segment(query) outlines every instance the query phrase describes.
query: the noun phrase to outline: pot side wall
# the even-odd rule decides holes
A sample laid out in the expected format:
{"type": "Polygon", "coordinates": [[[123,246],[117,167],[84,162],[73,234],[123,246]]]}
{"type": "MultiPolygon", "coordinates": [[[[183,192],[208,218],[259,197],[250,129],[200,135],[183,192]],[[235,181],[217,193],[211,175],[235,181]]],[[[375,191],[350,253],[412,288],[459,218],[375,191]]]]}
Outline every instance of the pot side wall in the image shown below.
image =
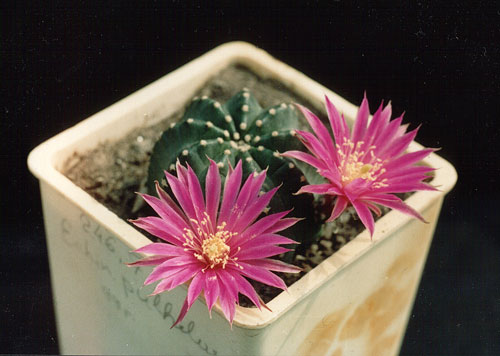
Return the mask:
{"type": "MultiPolygon", "coordinates": [[[[226,320],[214,312],[210,321],[204,302],[199,299],[179,327],[169,330],[186,295],[186,288],[180,288],[150,298],[151,286],[141,287],[150,270],[143,268],[129,268],[124,264],[136,259],[122,238],[111,233],[90,216],[48,185],[42,183],[41,188],[56,314],[61,352],[73,354],[191,354],[244,355],[291,355],[295,350],[297,355],[394,355],[398,352],[436,223],[426,224],[413,220],[402,228],[374,245],[366,254],[341,269],[324,284],[267,327],[259,329],[247,329],[236,326],[231,331],[226,320]]],[[[423,214],[428,221],[436,222],[442,201],[438,198],[423,214]]],[[[327,260],[317,268],[326,268],[327,260]]],[[[302,286],[307,289],[307,275],[302,286]]]]}

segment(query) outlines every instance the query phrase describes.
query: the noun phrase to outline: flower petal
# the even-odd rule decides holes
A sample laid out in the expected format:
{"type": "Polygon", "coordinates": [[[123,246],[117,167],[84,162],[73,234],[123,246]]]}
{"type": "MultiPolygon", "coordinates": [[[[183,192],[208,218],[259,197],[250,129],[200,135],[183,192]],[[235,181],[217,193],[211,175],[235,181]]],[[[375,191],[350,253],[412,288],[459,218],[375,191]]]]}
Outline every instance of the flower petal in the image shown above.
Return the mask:
{"type": "Polygon", "coordinates": [[[370,210],[363,202],[364,201],[355,200],[357,201],[352,202],[352,204],[356,211],[360,219],[363,224],[369,231],[371,236],[373,236],[374,230],[374,220],[372,214],[370,210]]]}
{"type": "Polygon", "coordinates": [[[325,104],[327,111],[330,123],[334,137],[336,143],[340,143],[343,142],[343,138],[349,138],[349,130],[346,122],[344,117],[339,114],[336,108],[325,94],[325,104]]]}
{"type": "Polygon", "coordinates": [[[190,280],[195,274],[199,272],[199,267],[190,265],[180,270],[173,274],[171,274],[164,278],[162,280],[156,287],[151,295],[155,295],[163,292],[167,290],[171,290],[180,285],[190,280]]]}
{"type": "Polygon", "coordinates": [[[405,173],[405,174],[394,177],[389,178],[388,181],[391,185],[395,185],[406,184],[410,185],[417,184],[425,184],[429,186],[431,186],[430,184],[422,182],[424,179],[429,177],[428,175],[418,172],[414,172],[416,173],[405,173]]]}
{"type": "Polygon", "coordinates": [[[257,236],[253,238],[243,240],[240,245],[234,247],[241,247],[242,250],[249,248],[252,248],[256,246],[276,245],[281,244],[298,244],[296,241],[280,235],[271,233],[266,233],[257,236]]]}
{"type": "Polygon", "coordinates": [[[352,142],[356,143],[362,140],[364,135],[366,131],[367,124],[369,115],[370,115],[368,101],[366,97],[366,92],[359,108],[352,132],[351,137],[352,142]]]}
{"type": "MultiPolygon", "coordinates": [[[[301,111],[316,135],[319,139],[321,143],[327,151],[333,153],[335,150],[330,134],[327,129],[324,125],[319,118],[306,108],[301,105],[297,104],[296,105],[301,111]]],[[[338,164],[337,156],[332,154],[328,157],[336,159],[335,160],[334,164],[338,164]]]]}
{"type": "Polygon", "coordinates": [[[244,210],[250,202],[250,204],[256,198],[259,193],[264,182],[266,177],[266,171],[263,171],[258,174],[255,177],[254,174],[250,174],[241,189],[236,202],[236,206],[237,206],[244,210]]]}
{"type": "Polygon", "coordinates": [[[230,225],[228,222],[228,226],[232,226],[234,231],[241,231],[254,222],[261,213],[266,207],[269,203],[272,198],[279,187],[275,187],[261,196],[255,200],[251,206],[246,207],[246,209],[240,213],[234,215],[234,220],[230,225]]]}
{"type": "Polygon", "coordinates": [[[176,256],[184,254],[183,248],[169,244],[165,243],[151,243],[136,250],[133,252],[139,253],[143,253],[159,255],[166,256],[176,256]]]}
{"type": "Polygon", "coordinates": [[[172,329],[174,327],[182,321],[187,313],[187,312],[189,309],[188,303],[187,300],[187,296],[182,306],[179,314],[177,319],[170,328],[172,329]]]}
{"type": "Polygon", "coordinates": [[[251,264],[258,267],[264,268],[271,271],[291,273],[297,273],[303,270],[302,269],[293,265],[283,262],[279,260],[271,259],[256,259],[258,260],[247,261],[247,263],[251,264]]]}
{"type": "Polygon", "coordinates": [[[398,156],[405,151],[410,144],[414,139],[419,129],[418,126],[415,130],[411,131],[404,135],[393,140],[390,145],[387,145],[385,149],[378,153],[379,155],[389,157],[394,157],[398,156]]]}
{"type": "Polygon", "coordinates": [[[334,220],[338,217],[339,217],[341,213],[345,210],[349,202],[347,199],[342,196],[337,196],[337,197],[334,208],[333,209],[331,215],[326,221],[329,222],[334,220]]]}
{"type": "Polygon", "coordinates": [[[271,232],[267,230],[272,228],[275,224],[277,224],[279,220],[288,214],[291,210],[280,212],[268,215],[260,219],[248,227],[246,229],[244,232],[239,234],[239,239],[245,239],[252,238],[263,233],[264,231],[271,232]]]}
{"type": "Polygon", "coordinates": [[[220,305],[224,315],[231,325],[233,321],[235,313],[235,302],[225,290],[226,289],[222,289],[221,292],[219,296],[220,305]]]}
{"type": "Polygon", "coordinates": [[[427,222],[418,212],[402,201],[399,198],[395,197],[396,199],[392,200],[384,199],[379,199],[375,198],[371,200],[373,202],[399,211],[414,217],[422,221],[423,222],[427,222]]]}
{"type": "Polygon", "coordinates": [[[238,300],[238,296],[239,290],[238,292],[237,286],[235,282],[235,279],[231,273],[230,272],[229,274],[227,269],[219,269],[215,271],[219,279],[219,281],[221,281],[224,286],[225,291],[227,291],[230,298],[234,300],[235,304],[238,300]]]}
{"type": "Polygon", "coordinates": [[[179,158],[176,163],[176,167],[177,177],[182,185],[186,187],[188,187],[187,174],[187,168],[181,165],[179,158]]]}
{"type": "Polygon", "coordinates": [[[366,147],[373,145],[378,136],[378,131],[380,131],[381,127],[385,126],[384,124],[389,121],[391,114],[390,102],[384,110],[383,105],[383,101],[377,110],[373,115],[372,119],[369,124],[365,135],[365,139],[366,147]],[[389,114],[387,117],[387,108],[389,114]]]}
{"type": "Polygon", "coordinates": [[[160,264],[171,258],[172,257],[158,256],[150,256],[131,263],[126,264],[130,267],[141,266],[155,266],[160,264]]]}
{"type": "Polygon", "coordinates": [[[242,163],[240,159],[235,169],[227,175],[224,187],[223,197],[222,201],[219,215],[217,225],[221,225],[223,222],[227,222],[229,217],[238,193],[241,184],[242,172],[242,163]]]}
{"type": "Polygon", "coordinates": [[[192,169],[189,165],[187,165],[188,169],[187,173],[188,189],[196,216],[196,217],[199,222],[204,221],[205,217],[204,213],[206,212],[205,208],[205,204],[203,194],[200,183],[196,175],[192,169]]]}
{"type": "Polygon", "coordinates": [[[168,194],[163,190],[158,182],[159,181],[155,181],[156,190],[159,198],[167,205],[181,218],[186,221],[186,224],[188,224],[188,220],[185,214],[184,213],[168,194]]]}
{"type": "Polygon", "coordinates": [[[190,267],[200,267],[200,262],[191,255],[184,255],[168,259],[164,262],[156,267],[146,279],[144,283],[145,285],[150,284],[160,279],[169,277],[169,276],[179,272],[184,269],[190,267]]]}
{"type": "MultiPolygon", "coordinates": [[[[175,197],[179,203],[182,209],[189,219],[195,219],[196,215],[190,195],[187,184],[184,184],[181,180],[170,174],[169,172],[165,171],[166,178],[169,185],[175,197]]],[[[182,176],[178,164],[178,170],[177,170],[179,177],[182,176]]]]}
{"type": "Polygon", "coordinates": [[[343,195],[345,194],[344,189],[338,187],[333,185],[332,184],[326,194],[331,195],[343,195]]]}
{"type": "Polygon", "coordinates": [[[371,186],[371,182],[361,178],[357,178],[345,186],[344,187],[343,191],[345,195],[349,200],[351,203],[356,200],[359,196],[371,186]]]}
{"type": "Polygon", "coordinates": [[[243,261],[264,258],[271,257],[279,254],[284,253],[291,251],[291,249],[286,248],[279,246],[268,245],[264,245],[256,246],[255,245],[241,250],[237,255],[238,257],[238,261],[243,261]]]}
{"type": "Polygon", "coordinates": [[[321,160],[309,154],[304,152],[291,150],[292,151],[288,151],[281,154],[283,156],[300,160],[316,168],[316,169],[320,169],[324,170],[328,169],[326,164],[321,160]]]}
{"type": "Polygon", "coordinates": [[[381,130],[373,140],[372,145],[376,146],[376,151],[374,152],[378,155],[382,155],[386,148],[391,146],[397,137],[396,135],[401,124],[403,116],[401,116],[391,121],[383,130],[381,130]]]}
{"type": "Polygon", "coordinates": [[[176,229],[175,225],[168,225],[166,221],[158,217],[150,216],[152,217],[143,217],[136,220],[128,220],[132,223],[138,227],[170,243],[177,245],[182,245],[182,242],[178,236],[182,236],[182,232],[176,229]]]}
{"type": "Polygon", "coordinates": [[[327,183],[324,184],[310,185],[308,185],[302,186],[296,194],[308,193],[319,194],[327,194],[327,193],[332,186],[331,184],[327,183]]]}
{"type": "Polygon", "coordinates": [[[218,166],[213,160],[209,159],[210,163],[206,178],[205,192],[206,196],[206,210],[209,216],[212,223],[215,224],[217,223],[217,212],[219,204],[221,187],[221,181],[218,166]]]}
{"type": "Polygon", "coordinates": [[[170,327],[172,328],[181,322],[192,305],[201,292],[203,287],[203,279],[202,274],[200,271],[193,279],[188,289],[188,293],[180,312],[178,317],[174,324],[170,327]]]}
{"type": "Polygon", "coordinates": [[[393,159],[384,165],[384,167],[388,172],[396,168],[403,166],[408,166],[418,162],[422,160],[437,149],[429,148],[421,150],[417,151],[408,153],[393,159]]]}
{"type": "Polygon", "coordinates": [[[194,303],[196,299],[200,294],[204,286],[204,280],[205,280],[203,272],[199,271],[193,278],[188,289],[187,298],[188,304],[190,308],[193,303],[194,303]]]}
{"type": "Polygon", "coordinates": [[[426,183],[418,182],[410,182],[408,183],[392,184],[385,187],[377,188],[377,193],[399,193],[417,191],[423,190],[424,191],[436,191],[436,188],[426,183]]]}
{"type": "Polygon", "coordinates": [[[250,174],[241,191],[232,209],[229,217],[227,221],[227,230],[241,231],[253,222],[267,205],[278,188],[279,187],[274,188],[256,199],[255,198],[260,191],[265,178],[265,171],[264,171],[254,179],[253,174],[250,174]],[[258,181],[254,182],[256,178],[258,181]],[[253,199],[250,199],[252,195],[253,199]]]}
{"type": "Polygon", "coordinates": [[[324,161],[329,168],[334,166],[333,160],[331,159],[331,155],[336,153],[336,151],[329,153],[325,147],[321,143],[312,133],[305,131],[296,130],[297,136],[299,139],[315,156],[324,161]]]}
{"type": "Polygon", "coordinates": [[[238,273],[233,270],[228,269],[227,272],[228,273],[232,275],[239,291],[240,292],[246,296],[260,309],[261,309],[261,304],[260,299],[252,285],[244,278],[238,273]]]}
{"type": "Polygon", "coordinates": [[[153,209],[161,218],[167,222],[167,224],[175,226],[175,234],[178,234],[183,231],[183,229],[189,226],[186,221],[184,214],[181,216],[173,209],[167,204],[162,200],[147,194],[139,194],[153,209]]]}
{"type": "Polygon", "coordinates": [[[278,221],[274,224],[269,227],[269,228],[265,229],[262,233],[274,233],[279,232],[288,228],[292,226],[299,221],[303,219],[299,218],[296,218],[290,217],[292,218],[285,218],[278,221]]]}
{"type": "Polygon", "coordinates": [[[205,271],[205,283],[204,294],[209,312],[211,313],[212,308],[216,301],[220,293],[220,286],[219,281],[217,275],[214,270],[210,269],[205,271]]]}
{"type": "Polygon", "coordinates": [[[373,204],[369,201],[362,200],[364,201],[362,202],[372,211],[379,217],[380,217],[382,213],[379,207],[374,204],[373,204]]]}
{"type": "Polygon", "coordinates": [[[237,299],[237,290],[235,295],[234,285],[233,281],[226,278],[229,274],[224,271],[221,274],[221,271],[216,271],[217,274],[221,283],[220,290],[219,299],[221,308],[227,320],[232,324],[234,318],[235,312],[235,307],[237,299]]]}
{"type": "Polygon", "coordinates": [[[262,283],[279,288],[285,290],[287,289],[285,284],[282,279],[277,276],[271,272],[264,268],[258,267],[246,262],[242,262],[238,264],[244,269],[236,270],[235,267],[229,266],[228,267],[239,272],[241,274],[247,277],[255,280],[262,283]]]}
{"type": "Polygon", "coordinates": [[[409,175],[420,174],[425,176],[428,177],[427,174],[431,172],[436,170],[436,168],[431,167],[421,165],[423,166],[406,166],[396,167],[394,168],[380,176],[380,178],[390,178],[409,175]]]}

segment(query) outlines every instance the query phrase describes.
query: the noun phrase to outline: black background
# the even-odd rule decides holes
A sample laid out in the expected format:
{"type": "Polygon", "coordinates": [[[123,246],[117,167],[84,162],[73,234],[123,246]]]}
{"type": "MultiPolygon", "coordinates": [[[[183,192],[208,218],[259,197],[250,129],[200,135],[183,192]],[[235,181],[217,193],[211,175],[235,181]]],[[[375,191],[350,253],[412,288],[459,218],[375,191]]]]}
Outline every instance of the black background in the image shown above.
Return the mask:
{"type": "Polygon", "coordinates": [[[500,355],[500,295],[499,180],[500,168],[498,156],[500,71],[500,6],[486,2],[446,5],[402,2],[396,6],[371,7],[368,2],[358,6],[343,1],[303,2],[299,8],[287,2],[248,3],[246,7],[235,3],[215,3],[210,7],[181,2],[100,5],[84,2],[71,6],[63,2],[49,2],[41,7],[35,4],[1,5],[0,96],[2,169],[0,275],[0,353],[58,353],[38,184],[25,167],[27,155],[38,144],[220,44],[234,40],[248,41],[260,47],[358,105],[365,89],[374,109],[382,99],[392,100],[394,114],[406,111],[405,120],[413,126],[423,123],[416,140],[428,147],[443,147],[439,154],[454,164],[460,176],[456,187],[446,198],[402,349],[401,355],[500,355]]]}

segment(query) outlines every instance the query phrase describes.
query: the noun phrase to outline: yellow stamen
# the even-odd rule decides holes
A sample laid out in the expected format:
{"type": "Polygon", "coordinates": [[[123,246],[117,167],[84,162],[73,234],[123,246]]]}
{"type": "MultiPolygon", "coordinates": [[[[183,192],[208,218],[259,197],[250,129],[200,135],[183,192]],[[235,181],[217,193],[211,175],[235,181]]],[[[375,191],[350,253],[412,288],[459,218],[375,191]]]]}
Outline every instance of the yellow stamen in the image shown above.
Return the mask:
{"type": "Polygon", "coordinates": [[[210,267],[212,268],[216,265],[221,264],[224,269],[229,257],[230,248],[224,241],[224,239],[219,237],[220,231],[216,234],[211,236],[207,239],[203,241],[202,245],[202,249],[203,255],[207,258],[210,263],[210,267]]]}
{"type": "Polygon", "coordinates": [[[350,139],[344,138],[344,141],[341,146],[337,144],[336,146],[338,155],[340,159],[341,177],[342,182],[345,186],[356,179],[360,178],[374,182],[373,187],[376,188],[387,186],[386,179],[378,180],[379,176],[383,174],[385,170],[383,167],[383,161],[375,156],[374,150],[376,149],[376,146],[363,147],[365,142],[360,141],[355,144],[350,139]]]}
{"type": "Polygon", "coordinates": [[[224,222],[216,227],[215,231],[207,213],[202,221],[192,220],[193,225],[196,225],[196,234],[193,230],[185,228],[184,231],[183,237],[185,241],[183,245],[193,250],[193,255],[199,260],[206,263],[207,267],[213,268],[217,266],[224,268],[230,259],[230,247],[227,243],[236,233],[225,230],[227,224],[224,222]]]}
{"type": "Polygon", "coordinates": [[[360,171],[361,175],[368,173],[373,167],[373,165],[369,164],[365,164],[361,167],[360,171]]]}

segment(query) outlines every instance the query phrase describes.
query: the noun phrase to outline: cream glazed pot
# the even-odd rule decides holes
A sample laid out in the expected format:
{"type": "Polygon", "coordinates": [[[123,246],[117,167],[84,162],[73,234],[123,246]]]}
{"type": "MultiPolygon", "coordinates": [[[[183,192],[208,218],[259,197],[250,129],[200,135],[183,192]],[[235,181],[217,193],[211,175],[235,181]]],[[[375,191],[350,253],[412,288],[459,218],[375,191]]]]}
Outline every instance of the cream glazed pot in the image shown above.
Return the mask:
{"type": "MultiPolygon", "coordinates": [[[[40,181],[60,351],[69,354],[295,355],[396,355],[400,347],[444,196],[455,184],[457,177],[454,167],[434,153],[423,162],[437,168],[433,184],[441,190],[416,192],[406,202],[431,223],[425,224],[393,210],[377,221],[373,241],[366,230],[268,303],[271,311],[238,307],[232,330],[217,306],[210,320],[203,297],[197,300],[181,324],[170,330],[188,290],[185,286],[149,298],[153,286],[141,287],[151,269],[126,267],[125,263],[137,260],[131,251],[150,243],[148,239],[97,201],[59,172],[65,160],[76,151],[83,152],[106,140],[115,141],[138,126],[154,124],[182,107],[209,78],[230,64],[243,64],[261,76],[277,79],[320,108],[326,94],[351,123],[356,114],[356,107],[321,85],[247,42],[232,42],[218,47],[113,105],[43,143],[32,151],[28,158],[29,169],[40,181]]],[[[410,151],[422,149],[418,143],[412,142],[410,151]]]]}

